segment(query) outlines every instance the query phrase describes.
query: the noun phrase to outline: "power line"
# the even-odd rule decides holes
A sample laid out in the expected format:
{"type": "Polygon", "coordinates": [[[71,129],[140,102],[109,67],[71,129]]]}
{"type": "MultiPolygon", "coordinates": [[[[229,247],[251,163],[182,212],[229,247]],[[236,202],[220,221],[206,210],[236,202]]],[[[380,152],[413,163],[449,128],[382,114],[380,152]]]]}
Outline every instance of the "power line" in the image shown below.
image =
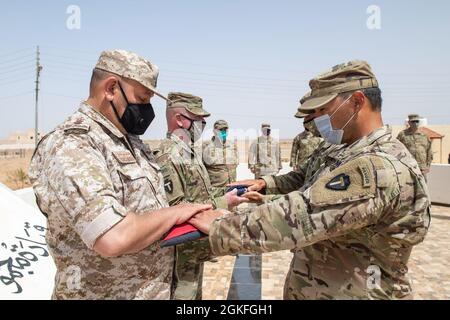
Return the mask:
{"type": "Polygon", "coordinates": [[[12,55],[26,51],[28,51],[32,49],[30,48],[26,48],[17,50],[7,53],[1,53],[0,56],[1,57],[9,56],[12,55]]]}
{"type": "Polygon", "coordinates": [[[28,54],[30,55],[24,55],[26,56],[19,57],[12,59],[6,60],[2,60],[0,63],[0,65],[2,65],[12,62],[23,59],[24,58],[28,58],[34,55],[32,54],[28,54]]]}
{"type": "Polygon", "coordinates": [[[33,62],[33,60],[28,60],[26,61],[25,61],[18,63],[10,65],[4,66],[0,66],[0,70],[5,70],[14,69],[14,68],[22,66],[33,62]]]}
{"type": "Polygon", "coordinates": [[[28,95],[34,92],[32,91],[23,91],[25,92],[18,93],[14,95],[8,96],[0,97],[0,100],[4,100],[14,98],[23,96],[28,95]]]}
{"type": "Polygon", "coordinates": [[[14,80],[9,80],[4,82],[0,82],[0,86],[8,86],[8,85],[17,83],[22,82],[27,80],[31,81],[32,79],[29,77],[23,77],[25,78],[21,78],[14,80]]]}
{"type": "Polygon", "coordinates": [[[31,65],[26,65],[28,66],[24,66],[17,68],[6,71],[0,70],[0,75],[4,75],[13,73],[17,73],[19,71],[23,72],[21,71],[34,67],[31,65]]]}

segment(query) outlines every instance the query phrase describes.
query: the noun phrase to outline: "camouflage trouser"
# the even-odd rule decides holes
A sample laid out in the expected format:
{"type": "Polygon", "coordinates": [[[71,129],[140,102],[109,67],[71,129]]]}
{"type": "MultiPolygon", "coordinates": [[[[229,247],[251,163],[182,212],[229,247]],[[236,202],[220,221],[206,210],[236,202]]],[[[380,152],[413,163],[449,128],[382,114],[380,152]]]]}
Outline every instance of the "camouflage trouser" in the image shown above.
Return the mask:
{"type": "Polygon", "coordinates": [[[199,240],[186,243],[177,246],[175,252],[176,255],[173,282],[173,299],[178,300],[202,300],[202,292],[203,272],[204,262],[212,259],[213,257],[210,247],[208,238],[204,238],[199,240]]]}

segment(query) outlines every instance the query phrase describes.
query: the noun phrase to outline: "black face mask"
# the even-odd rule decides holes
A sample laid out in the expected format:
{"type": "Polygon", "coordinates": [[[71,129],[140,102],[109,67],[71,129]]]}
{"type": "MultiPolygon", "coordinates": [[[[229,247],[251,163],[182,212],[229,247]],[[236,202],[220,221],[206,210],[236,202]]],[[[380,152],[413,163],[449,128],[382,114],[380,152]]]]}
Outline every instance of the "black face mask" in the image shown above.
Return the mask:
{"type": "Polygon", "coordinates": [[[130,104],[128,100],[122,87],[119,82],[118,84],[122,94],[127,104],[126,108],[121,118],[113,102],[110,102],[117,117],[119,121],[123,127],[127,132],[131,134],[140,135],[144,134],[147,129],[155,118],[155,114],[152,106],[150,103],[144,104],[130,104]]]}

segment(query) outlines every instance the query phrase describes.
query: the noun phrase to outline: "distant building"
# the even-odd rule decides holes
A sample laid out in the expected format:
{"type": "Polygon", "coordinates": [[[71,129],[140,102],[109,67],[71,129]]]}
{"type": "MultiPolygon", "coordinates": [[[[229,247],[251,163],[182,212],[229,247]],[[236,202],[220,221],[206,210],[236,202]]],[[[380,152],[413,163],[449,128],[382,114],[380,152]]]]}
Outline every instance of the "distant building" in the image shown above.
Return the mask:
{"type": "MultiPolygon", "coordinates": [[[[33,144],[35,143],[34,138],[35,140],[35,130],[33,129],[28,129],[24,132],[20,131],[14,132],[9,135],[6,141],[7,144],[33,144]]],[[[38,132],[38,142],[42,136],[42,132],[38,132]]]]}

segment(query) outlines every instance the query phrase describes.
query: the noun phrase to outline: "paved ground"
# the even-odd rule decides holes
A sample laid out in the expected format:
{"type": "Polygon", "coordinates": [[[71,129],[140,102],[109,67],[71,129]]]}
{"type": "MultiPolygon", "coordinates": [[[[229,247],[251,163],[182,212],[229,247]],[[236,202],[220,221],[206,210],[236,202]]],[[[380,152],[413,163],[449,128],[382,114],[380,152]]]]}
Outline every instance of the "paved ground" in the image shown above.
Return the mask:
{"type": "MultiPolygon", "coordinates": [[[[415,299],[450,299],[450,208],[446,207],[432,206],[432,220],[429,232],[424,242],[414,248],[409,262],[411,280],[415,291],[415,299]]],[[[262,268],[262,299],[282,299],[284,281],[292,256],[289,251],[282,251],[263,255],[262,268]]],[[[211,299],[215,300],[226,299],[228,291],[235,258],[231,257],[221,257],[217,263],[205,263],[205,275],[203,287],[204,299],[211,299]]]]}

